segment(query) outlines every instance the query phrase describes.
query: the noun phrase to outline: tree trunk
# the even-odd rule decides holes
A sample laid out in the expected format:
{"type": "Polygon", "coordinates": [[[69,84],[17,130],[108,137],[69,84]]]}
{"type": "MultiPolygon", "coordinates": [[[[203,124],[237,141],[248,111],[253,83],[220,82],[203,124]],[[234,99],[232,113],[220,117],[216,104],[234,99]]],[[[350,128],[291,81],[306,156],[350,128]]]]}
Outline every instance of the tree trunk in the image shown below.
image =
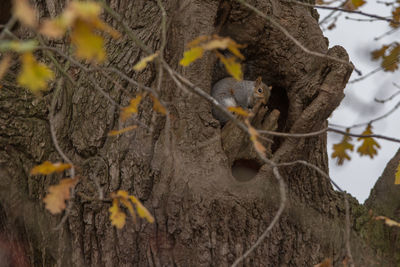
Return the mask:
{"type": "MultiPolygon", "coordinates": [[[[212,117],[210,104],[198,96],[181,91],[164,71],[160,98],[169,104],[170,122],[153,110],[149,98],[142,103],[137,119],[150,127],[142,127],[118,137],[110,137],[106,134],[119,126],[119,110],[94,89],[83,72],[73,68],[69,70],[80,83],[78,88],[66,83],[58,96],[54,90],[39,99],[7,83],[0,91],[0,169],[1,229],[7,242],[24,244],[30,264],[36,266],[225,266],[231,264],[254,244],[270,223],[280,204],[278,184],[269,165],[262,165],[254,178],[242,182],[232,175],[232,164],[222,147],[220,124],[212,117]],[[60,146],[78,167],[80,180],[70,213],[60,231],[51,230],[59,223],[62,216],[52,216],[44,208],[42,201],[48,187],[59,180],[61,176],[33,177],[28,174],[32,167],[46,160],[60,161],[51,139],[48,116],[51,97],[58,97],[54,123],[60,146]],[[88,200],[82,196],[97,196],[95,183],[100,183],[105,195],[120,189],[138,197],[155,217],[154,225],[140,220],[136,225],[129,221],[122,230],[116,230],[109,221],[108,203],[88,200]]],[[[167,63],[208,93],[215,82],[226,76],[212,54],[207,54],[189,67],[183,69],[178,63],[188,42],[201,35],[217,34],[230,37],[247,46],[243,51],[245,56],[245,78],[251,81],[262,75],[264,82],[273,87],[268,109],[280,114],[277,126],[278,131],[297,133],[316,131],[326,126],[326,120],[344,96],[343,90],[351,72],[350,65],[306,54],[278,29],[245,7],[234,1],[190,0],[163,1],[168,17],[167,43],[164,55],[167,63]]],[[[242,263],[246,266],[311,266],[329,257],[339,266],[346,255],[344,232],[345,218],[343,195],[335,191],[328,180],[310,168],[302,165],[279,168],[287,186],[288,203],[281,218],[265,239],[242,263]]],[[[248,2],[273,18],[309,50],[327,54],[343,61],[349,60],[345,50],[339,46],[328,49],[328,42],[318,26],[318,15],[315,10],[277,0],[248,2]]],[[[160,47],[161,13],[156,1],[111,0],[109,5],[121,15],[138,37],[155,51],[160,47]]],[[[326,134],[308,138],[275,138],[268,157],[275,162],[305,160],[328,172],[326,134]]],[[[159,76],[158,67],[150,67],[139,73],[132,72],[132,66],[145,55],[124,33],[122,39],[108,44],[108,65],[117,67],[142,84],[155,87],[159,76]]],[[[366,243],[354,223],[367,211],[354,200],[352,205],[352,220],[351,247],[355,263],[360,266],[392,266],[377,251],[374,244],[366,243]]],[[[112,99],[125,106],[139,91],[116,76],[112,77],[123,89],[105,79],[101,72],[95,76],[112,99]]],[[[63,1],[36,1],[42,15],[54,16],[61,11],[63,1]]],[[[122,32],[122,27],[105,15],[106,20],[122,32]]],[[[128,120],[127,125],[135,123],[128,120]]]]}

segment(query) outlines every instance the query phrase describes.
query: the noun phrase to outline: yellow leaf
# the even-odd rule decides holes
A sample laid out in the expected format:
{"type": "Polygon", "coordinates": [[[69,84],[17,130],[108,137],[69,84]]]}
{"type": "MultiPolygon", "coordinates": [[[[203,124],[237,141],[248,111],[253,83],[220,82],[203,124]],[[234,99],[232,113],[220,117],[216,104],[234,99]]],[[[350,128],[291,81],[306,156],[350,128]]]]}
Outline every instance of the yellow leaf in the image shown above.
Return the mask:
{"type": "Polygon", "coordinates": [[[237,114],[244,117],[249,117],[250,115],[251,114],[242,108],[240,107],[236,107],[232,106],[227,108],[228,110],[237,114]]]}
{"type": "Polygon", "coordinates": [[[150,213],[142,204],[142,203],[133,196],[130,196],[131,201],[136,205],[136,208],[138,213],[141,218],[145,218],[148,222],[152,223],[154,222],[154,218],[150,213]]]}
{"type": "MultiPolygon", "coordinates": [[[[342,140],[341,143],[333,145],[333,149],[332,158],[337,158],[337,163],[338,165],[342,165],[345,159],[349,160],[351,159],[349,155],[347,154],[347,150],[353,151],[354,146],[349,142],[353,139],[350,136],[346,135],[344,135],[342,140]]],[[[346,131],[349,132],[349,130],[346,131]]]]}
{"type": "Polygon", "coordinates": [[[37,19],[37,13],[35,9],[29,4],[28,0],[14,0],[13,3],[13,13],[21,22],[24,25],[32,28],[36,28],[38,24],[37,19]]]}
{"type": "Polygon", "coordinates": [[[43,200],[46,206],[46,210],[47,208],[52,214],[56,214],[62,212],[66,207],[65,201],[70,199],[70,189],[74,187],[77,182],[77,178],[68,178],[66,179],[62,179],[58,185],[50,186],[49,188],[49,192],[43,200]]]}
{"type": "Polygon", "coordinates": [[[130,116],[138,112],[138,105],[140,104],[142,97],[142,95],[140,94],[135,98],[131,99],[130,104],[130,105],[124,108],[122,108],[121,116],[121,120],[124,121],[130,116]]]}
{"type": "Polygon", "coordinates": [[[400,162],[399,165],[397,167],[395,175],[395,185],[396,185],[400,184],[400,162]]]}
{"type": "Polygon", "coordinates": [[[160,102],[156,97],[150,94],[150,96],[153,102],[153,109],[158,112],[164,115],[168,114],[166,109],[160,102]]]}
{"type": "Polygon", "coordinates": [[[104,61],[106,57],[106,53],[104,47],[104,41],[102,37],[94,33],[93,28],[82,20],[78,20],[74,25],[71,34],[71,42],[75,45],[76,49],[76,56],[81,59],[85,59],[91,61],[99,62],[100,63],[104,61]]]}
{"type": "Polygon", "coordinates": [[[393,226],[400,227],[400,223],[389,218],[384,216],[377,216],[376,215],[375,220],[384,220],[384,223],[389,226],[391,227],[393,226]]]}
{"type": "Polygon", "coordinates": [[[227,58],[225,57],[221,54],[217,52],[217,55],[221,61],[224,65],[227,71],[231,76],[237,80],[242,80],[243,78],[243,74],[241,68],[241,64],[237,62],[235,57],[231,57],[227,58]]]}
{"type": "Polygon", "coordinates": [[[121,212],[118,206],[118,199],[113,199],[113,201],[112,205],[109,209],[110,214],[110,218],[109,216],[112,225],[116,226],[118,229],[122,229],[125,224],[126,217],[125,213],[121,212]]]}
{"type": "MultiPolygon", "coordinates": [[[[357,150],[361,156],[368,155],[372,158],[377,154],[377,150],[376,149],[380,148],[380,146],[372,137],[368,137],[364,138],[362,137],[360,137],[356,140],[361,141],[362,139],[363,143],[362,144],[357,150]]],[[[364,132],[363,131],[362,135],[369,135],[373,134],[371,128],[372,130],[372,126],[370,125],[368,125],[364,132]]]]}
{"type": "Polygon", "coordinates": [[[258,141],[258,133],[256,129],[251,126],[249,121],[246,118],[245,124],[247,125],[250,136],[250,140],[251,140],[256,151],[264,156],[265,156],[266,150],[266,149],[262,144],[262,143],[258,141]]]}
{"type": "Polygon", "coordinates": [[[108,136],[114,136],[119,135],[126,132],[130,131],[137,128],[139,126],[135,125],[132,125],[134,126],[130,126],[119,130],[113,130],[109,132],[108,136]]]}
{"type": "Polygon", "coordinates": [[[69,169],[73,166],[71,164],[67,164],[59,162],[54,163],[48,162],[50,161],[46,161],[41,164],[32,168],[31,172],[29,173],[32,175],[37,175],[41,174],[46,175],[50,174],[54,172],[61,172],[67,169],[69,169]]]}
{"type": "Polygon", "coordinates": [[[133,207],[131,203],[128,198],[122,198],[122,197],[119,199],[122,204],[123,205],[127,208],[132,217],[132,219],[135,225],[136,223],[136,215],[134,211],[133,207]]]}
{"type": "Polygon", "coordinates": [[[358,9],[358,8],[366,3],[366,1],[362,0],[348,0],[344,6],[346,9],[353,10],[358,9]]]}
{"type": "Polygon", "coordinates": [[[9,55],[5,55],[0,62],[0,80],[1,80],[7,71],[10,65],[11,61],[11,56],[9,55]]]}
{"type": "Polygon", "coordinates": [[[37,93],[38,91],[47,89],[47,82],[53,79],[54,75],[52,71],[45,65],[37,62],[34,58],[32,53],[24,53],[21,57],[22,65],[22,69],[17,78],[18,84],[29,89],[34,93],[37,93]]]}
{"type": "Polygon", "coordinates": [[[147,65],[147,63],[152,61],[157,57],[159,53],[157,52],[144,58],[139,61],[133,68],[136,71],[140,71],[144,69],[147,65]]]}
{"type": "MultiPolygon", "coordinates": [[[[133,207],[131,203],[135,204],[137,212],[141,218],[144,218],[151,223],[154,222],[154,218],[142,204],[133,196],[128,194],[128,192],[123,190],[118,190],[117,193],[113,193],[111,194],[111,198],[113,198],[113,205],[110,209],[110,213],[111,212],[116,214],[118,210],[119,212],[118,204],[119,202],[126,207],[129,211],[133,218],[134,222],[136,221],[136,216],[133,207]]],[[[122,228],[125,223],[125,215],[124,213],[123,219],[123,223],[121,227],[119,228],[122,228]]],[[[111,215],[110,218],[112,220],[111,215]]],[[[114,222],[113,225],[115,225],[114,222]]]]}
{"type": "Polygon", "coordinates": [[[194,61],[202,57],[204,52],[204,49],[201,47],[194,47],[189,50],[184,52],[184,56],[179,63],[181,65],[186,67],[194,61]]]}

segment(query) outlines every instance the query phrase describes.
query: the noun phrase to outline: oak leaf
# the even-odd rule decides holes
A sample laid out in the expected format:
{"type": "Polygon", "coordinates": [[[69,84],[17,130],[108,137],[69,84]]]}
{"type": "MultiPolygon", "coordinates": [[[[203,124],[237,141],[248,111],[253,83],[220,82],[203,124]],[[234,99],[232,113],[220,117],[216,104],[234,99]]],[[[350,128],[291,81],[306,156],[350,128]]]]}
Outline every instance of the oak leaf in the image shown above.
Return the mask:
{"type": "Polygon", "coordinates": [[[202,57],[204,52],[204,49],[201,47],[194,47],[184,52],[184,56],[183,57],[180,61],[179,64],[185,67],[187,66],[196,60],[202,57]]]}
{"type": "Polygon", "coordinates": [[[104,46],[104,41],[102,37],[95,33],[91,27],[86,23],[80,20],[78,20],[72,30],[71,35],[71,42],[75,45],[76,49],[76,57],[82,59],[86,59],[90,61],[94,61],[100,63],[104,61],[106,57],[106,54],[104,46]]]}
{"type": "MultiPolygon", "coordinates": [[[[377,154],[377,149],[381,147],[380,146],[372,137],[360,137],[356,140],[361,141],[362,139],[363,143],[362,144],[357,150],[361,156],[368,155],[372,158],[377,154]]],[[[372,126],[370,125],[368,125],[362,135],[369,135],[373,134],[372,131],[372,126]]]]}
{"type": "Polygon", "coordinates": [[[381,65],[384,70],[394,72],[398,67],[400,52],[400,44],[398,44],[394,46],[393,45],[388,55],[386,55],[382,57],[383,59],[381,65]]]}
{"type": "Polygon", "coordinates": [[[70,199],[70,189],[74,187],[77,182],[77,178],[65,178],[67,179],[62,179],[58,185],[50,186],[49,188],[49,192],[43,200],[47,209],[53,214],[56,214],[62,212],[66,207],[66,203],[64,202],[70,199]]]}
{"type": "Polygon", "coordinates": [[[237,80],[242,80],[243,78],[243,74],[241,68],[241,64],[238,62],[237,62],[235,57],[230,57],[226,58],[226,57],[219,53],[217,53],[218,58],[219,58],[224,65],[227,71],[231,76],[237,80]]]}
{"type": "Polygon", "coordinates": [[[124,108],[122,108],[121,116],[121,120],[124,121],[130,116],[133,114],[136,114],[138,111],[138,106],[140,103],[142,99],[142,94],[139,94],[134,98],[130,100],[130,105],[124,108]]]}
{"type": "Polygon", "coordinates": [[[151,94],[150,95],[150,96],[153,102],[153,109],[158,112],[164,115],[168,114],[167,113],[167,110],[156,97],[151,94]]]}
{"type": "Polygon", "coordinates": [[[32,53],[24,53],[21,57],[22,65],[22,69],[19,74],[17,78],[18,84],[29,89],[34,93],[38,93],[41,90],[47,89],[47,83],[55,77],[53,73],[46,65],[37,62],[34,58],[32,53]]]}
{"type": "MultiPolygon", "coordinates": [[[[351,159],[349,155],[347,153],[348,149],[349,151],[353,151],[354,145],[353,145],[349,142],[353,139],[349,136],[347,135],[344,135],[342,140],[340,143],[336,144],[333,145],[333,149],[332,158],[337,158],[337,163],[338,165],[342,165],[345,159],[349,160],[351,159]]],[[[349,132],[349,130],[345,131],[348,132],[349,132]]]]}
{"type": "Polygon", "coordinates": [[[118,201],[117,199],[113,199],[113,201],[112,205],[109,209],[110,214],[110,218],[109,216],[112,225],[116,226],[118,229],[122,229],[125,224],[126,218],[126,217],[125,213],[120,210],[118,205],[118,201]]]}

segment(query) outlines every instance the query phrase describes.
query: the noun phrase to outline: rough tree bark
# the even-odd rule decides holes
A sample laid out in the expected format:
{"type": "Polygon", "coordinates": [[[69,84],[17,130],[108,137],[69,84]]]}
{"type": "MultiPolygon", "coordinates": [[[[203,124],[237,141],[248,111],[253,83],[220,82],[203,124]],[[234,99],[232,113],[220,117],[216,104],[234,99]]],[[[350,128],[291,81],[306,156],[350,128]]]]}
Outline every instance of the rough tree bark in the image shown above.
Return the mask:
{"type": "MultiPolygon", "coordinates": [[[[269,225],[280,203],[278,185],[269,166],[263,164],[254,178],[239,182],[231,173],[231,163],[221,145],[221,132],[218,122],[212,118],[210,104],[197,96],[181,91],[164,72],[161,98],[170,104],[172,119],[170,127],[166,127],[166,120],[152,109],[150,100],[143,101],[137,118],[151,128],[141,128],[116,138],[106,136],[109,131],[118,126],[119,110],[93,88],[79,69],[70,68],[70,73],[81,83],[77,89],[66,82],[59,95],[54,96],[55,89],[39,99],[7,83],[0,91],[0,168],[1,230],[24,244],[30,263],[37,266],[228,266],[251,246],[269,225]],[[52,231],[62,216],[52,216],[44,210],[42,200],[49,185],[56,182],[61,176],[29,177],[30,168],[44,161],[60,159],[51,140],[48,118],[51,97],[57,97],[57,110],[54,123],[61,147],[79,168],[81,182],[78,186],[70,215],[60,231],[52,231]],[[100,183],[106,195],[119,189],[126,190],[139,198],[155,217],[156,223],[129,223],[120,231],[110,225],[107,203],[89,201],[81,196],[96,196],[96,180],[100,183]]],[[[306,54],[280,31],[251,11],[234,1],[200,0],[163,0],[168,16],[168,28],[165,58],[170,65],[207,92],[218,79],[226,76],[212,55],[207,55],[186,69],[178,65],[186,43],[200,35],[221,34],[248,45],[245,50],[245,79],[254,79],[258,76],[274,88],[267,108],[280,113],[277,130],[300,133],[318,130],[326,126],[326,119],[339,104],[344,95],[343,90],[351,72],[349,65],[306,54]]],[[[288,204],[279,222],[256,250],[242,263],[246,266],[310,266],[330,257],[338,266],[346,256],[344,235],[345,213],[342,195],[334,190],[328,180],[306,166],[280,167],[288,189],[288,204]]],[[[315,10],[275,0],[251,0],[251,4],[275,19],[308,49],[346,60],[348,56],[342,47],[330,48],[318,25],[318,15],[315,10]]],[[[110,6],[120,14],[141,40],[154,50],[159,49],[161,14],[156,1],[140,0],[110,0],[110,6]]],[[[300,159],[307,161],[328,172],[326,135],[309,138],[275,138],[269,157],[276,162],[287,162],[300,159]]],[[[366,218],[366,208],[352,200],[351,247],[355,263],[360,266],[389,266],[393,264],[364,233],[367,218],[359,225],[359,218],[366,218]]],[[[122,39],[108,45],[108,64],[122,70],[143,84],[155,87],[159,69],[153,66],[138,74],[132,71],[132,65],[145,55],[125,34],[122,39]]],[[[124,91],[108,81],[99,73],[96,77],[113,99],[124,105],[139,91],[117,77],[112,77],[124,87],[124,91]]],[[[62,10],[65,1],[35,0],[42,16],[54,16],[62,10]]],[[[116,22],[105,16],[107,21],[122,31],[116,22]]]]}

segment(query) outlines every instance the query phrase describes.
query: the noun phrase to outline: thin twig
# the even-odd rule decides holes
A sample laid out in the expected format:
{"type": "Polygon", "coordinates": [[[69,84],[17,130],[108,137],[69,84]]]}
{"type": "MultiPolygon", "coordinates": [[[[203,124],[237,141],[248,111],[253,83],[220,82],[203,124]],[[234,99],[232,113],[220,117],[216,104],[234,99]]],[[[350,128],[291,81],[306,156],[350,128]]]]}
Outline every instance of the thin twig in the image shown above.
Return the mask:
{"type": "Polygon", "coordinates": [[[4,36],[6,33],[8,31],[14,26],[17,21],[17,18],[14,16],[13,15],[3,28],[0,34],[0,40],[4,38],[4,36]]]}
{"type": "Polygon", "coordinates": [[[282,0],[285,2],[292,3],[298,5],[316,8],[319,9],[338,11],[345,13],[350,13],[373,18],[393,23],[397,25],[400,22],[395,21],[392,19],[374,14],[372,14],[364,12],[357,10],[352,10],[339,7],[334,7],[317,5],[291,0],[282,0]]]}
{"type": "MultiPolygon", "coordinates": [[[[398,91],[397,92],[393,94],[389,97],[385,99],[380,99],[374,98],[374,101],[382,104],[386,102],[390,101],[396,97],[396,96],[400,94],[400,90],[398,91]]],[[[399,89],[400,89],[400,86],[393,82],[393,85],[399,89]]]]}
{"type": "Polygon", "coordinates": [[[279,165],[272,161],[268,159],[263,155],[257,151],[259,156],[264,162],[272,167],[273,174],[279,183],[280,199],[280,203],[279,208],[274,217],[270,223],[267,228],[257,240],[243,255],[236,259],[232,266],[233,267],[237,266],[240,262],[244,260],[250,253],[254,251],[254,249],[258,247],[268,234],[270,231],[276,224],[279,220],[286,206],[287,198],[286,191],[286,185],[283,178],[280,173],[278,167],[279,165]]]}
{"type": "Polygon", "coordinates": [[[282,163],[276,164],[279,166],[290,166],[296,164],[300,164],[304,165],[313,169],[319,173],[324,177],[327,179],[343,194],[345,206],[345,235],[346,251],[350,266],[354,267],[354,262],[351,251],[350,240],[350,210],[347,195],[347,193],[343,190],[331,179],[329,175],[317,166],[306,161],[301,160],[297,160],[292,162],[282,163]]]}
{"type": "MultiPolygon", "coordinates": [[[[72,166],[70,169],[70,177],[75,178],[75,168],[73,162],[66,155],[62,150],[59,145],[56,135],[53,122],[54,120],[54,115],[58,94],[61,92],[63,80],[64,79],[60,78],[56,87],[56,89],[54,93],[51,105],[51,109],[49,113],[49,120],[51,137],[54,145],[57,151],[63,159],[64,161],[68,163],[72,166]]],[[[75,187],[72,187],[69,201],[68,202],[67,208],[66,208],[63,216],[59,223],[54,229],[56,231],[60,229],[63,225],[67,219],[69,215],[73,205],[73,201],[75,193],[75,187]]]]}
{"type": "Polygon", "coordinates": [[[361,75],[361,71],[355,68],[352,64],[347,61],[339,59],[335,57],[325,54],[309,50],[294,37],[283,27],[276,21],[272,17],[265,14],[261,11],[253,6],[249,4],[244,0],[235,0],[238,2],[242,4],[256,13],[256,14],[265,19],[275,26],[278,29],[289,39],[302,50],[306,53],[314,56],[328,59],[344,64],[349,65],[356,72],[360,75],[361,75]]]}

